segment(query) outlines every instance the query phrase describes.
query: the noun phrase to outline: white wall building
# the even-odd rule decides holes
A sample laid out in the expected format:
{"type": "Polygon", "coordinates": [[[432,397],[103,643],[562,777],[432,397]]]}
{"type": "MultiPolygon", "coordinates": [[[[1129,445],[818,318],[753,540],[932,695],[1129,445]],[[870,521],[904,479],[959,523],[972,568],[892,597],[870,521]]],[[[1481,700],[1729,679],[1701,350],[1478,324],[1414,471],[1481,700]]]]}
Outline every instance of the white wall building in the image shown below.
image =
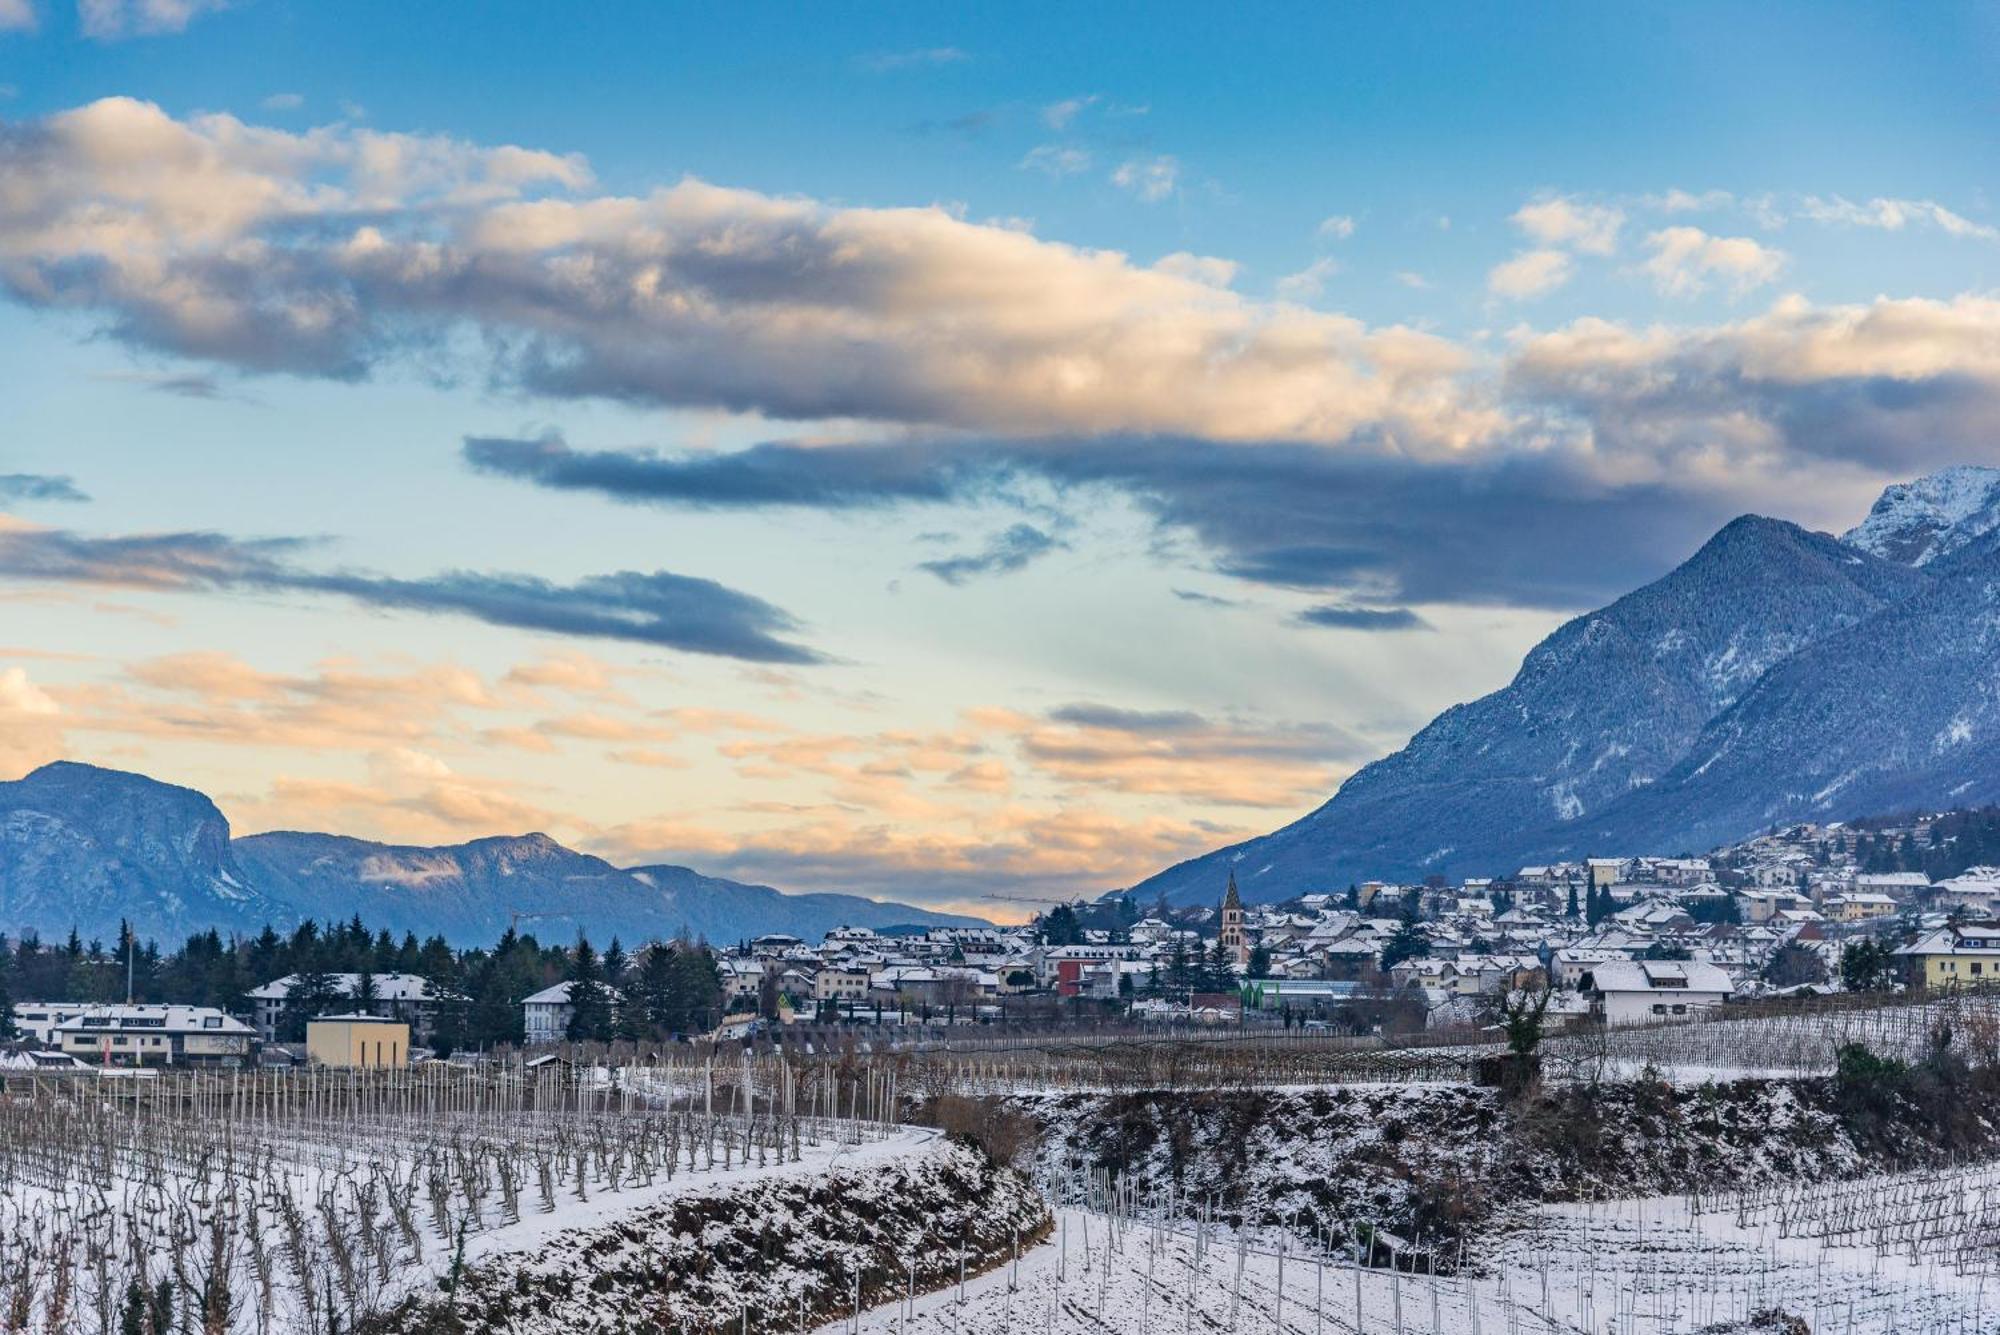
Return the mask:
{"type": "Polygon", "coordinates": [[[1687,1018],[1699,1010],[1721,1005],[1735,990],[1726,972],[1714,965],[1698,961],[1637,961],[1597,965],[1585,977],[1583,991],[1590,997],[1593,1011],[1611,1025],[1637,1024],[1687,1018]]]}

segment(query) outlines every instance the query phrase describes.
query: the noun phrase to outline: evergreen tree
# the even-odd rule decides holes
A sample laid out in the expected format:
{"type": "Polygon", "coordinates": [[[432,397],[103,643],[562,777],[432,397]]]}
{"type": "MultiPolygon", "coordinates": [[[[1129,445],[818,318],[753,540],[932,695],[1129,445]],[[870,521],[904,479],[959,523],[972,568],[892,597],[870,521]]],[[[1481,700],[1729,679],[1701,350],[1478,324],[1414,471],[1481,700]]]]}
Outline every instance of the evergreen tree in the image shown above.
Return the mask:
{"type": "Polygon", "coordinates": [[[11,988],[13,968],[13,953],[4,935],[0,935],[0,1042],[11,1040],[16,1036],[16,1026],[13,1014],[13,1001],[11,988]]]}
{"type": "Polygon", "coordinates": [[[1270,976],[1271,962],[1271,954],[1268,948],[1260,944],[1250,950],[1247,968],[1248,976],[1252,978],[1264,978],[1270,976]]]}
{"type": "Polygon", "coordinates": [[[1422,933],[1413,919],[1406,918],[1399,925],[1384,946],[1380,958],[1380,968],[1385,974],[1397,965],[1410,959],[1427,957],[1430,952],[1430,942],[1422,933]]]}
{"type": "Polygon", "coordinates": [[[570,1017],[567,1036],[571,1041],[606,1042],[613,1036],[613,1019],[611,998],[604,977],[601,961],[586,937],[580,934],[568,969],[570,1017]]]}
{"type": "Polygon", "coordinates": [[[1573,922],[1579,915],[1579,906],[1576,885],[1572,881],[1568,887],[1565,917],[1573,922]]]}

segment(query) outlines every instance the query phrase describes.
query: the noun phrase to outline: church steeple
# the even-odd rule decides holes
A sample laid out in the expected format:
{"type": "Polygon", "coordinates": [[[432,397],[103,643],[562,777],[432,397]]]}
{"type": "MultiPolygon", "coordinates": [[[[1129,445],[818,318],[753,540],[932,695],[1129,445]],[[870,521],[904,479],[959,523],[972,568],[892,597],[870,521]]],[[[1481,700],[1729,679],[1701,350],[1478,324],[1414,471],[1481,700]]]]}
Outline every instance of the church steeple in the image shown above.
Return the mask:
{"type": "Polygon", "coordinates": [[[1244,929],[1244,913],[1232,867],[1230,871],[1225,895],[1220,912],[1219,944],[1230,954],[1239,973],[1247,967],[1250,953],[1244,929]]]}

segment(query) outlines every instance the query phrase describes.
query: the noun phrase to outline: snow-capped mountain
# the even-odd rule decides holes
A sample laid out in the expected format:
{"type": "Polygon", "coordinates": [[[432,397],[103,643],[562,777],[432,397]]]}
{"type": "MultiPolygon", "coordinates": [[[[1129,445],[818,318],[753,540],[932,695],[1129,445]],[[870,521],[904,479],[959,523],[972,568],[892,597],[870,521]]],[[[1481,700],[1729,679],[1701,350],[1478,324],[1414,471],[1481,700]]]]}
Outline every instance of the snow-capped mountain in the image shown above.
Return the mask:
{"type": "Polygon", "coordinates": [[[0,933],[35,929],[48,938],[76,929],[109,942],[122,919],[165,943],[204,928],[256,933],[267,923],[283,929],[307,918],[342,921],[358,913],[367,924],[470,944],[490,942],[514,922],[547,940],[587,932],[601,944],[618,934],[629,943],[687,933],[722,941],[781,931],[815,940],[832,926],[983,925],[976,919],[845,895],[788,895],[664,865],[628,870],[565,847],[544,834],[487,838],[445,847],[394,846],[329,834],[277,832],[231,840],[228,822],[207,796],[135,774],[60,761],[0,787],[0,933]]]}
{"type": "Polygon", "coordinates": [[[2000,527],[2000,467],[1962,466],[1943,470],[1912,482],[1887,487],[1862,523],[1845,534],[1842,541],[1876,555],[1916,567],[1926,566],[2000,527]]]}
{"type": "Polygon", "coordinates": [[[1133,888],[1142,903],[1163,892],[1179,903],[1214,898],[1232,866],[1244,896],[1267,902],[1364,879],[1504,873],[1526,863],[1607,853],[1668,853],[1705,848],[1781,819],[1822,819],[1921,804],[1954,805],[2000,795],[2000,469],[1962,468],[1891,488],[1845,541],[1753,515],[1731,522],[1676,571],[1599,611],[1571,620],[1531,651],[1509,687],[1440,715],[1399,752],[1360,770],[1322,807],[1280,831],[1174,866],[1133,888]]]}

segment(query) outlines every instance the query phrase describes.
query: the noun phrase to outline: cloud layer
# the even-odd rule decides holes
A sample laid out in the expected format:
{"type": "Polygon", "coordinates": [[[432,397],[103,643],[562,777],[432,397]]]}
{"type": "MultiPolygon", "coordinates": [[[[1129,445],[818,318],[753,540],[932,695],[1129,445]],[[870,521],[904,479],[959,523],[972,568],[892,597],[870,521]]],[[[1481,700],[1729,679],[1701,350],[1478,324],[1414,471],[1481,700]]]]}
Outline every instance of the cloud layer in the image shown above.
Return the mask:
{"type": "Polygon", "coordinates": [[[531,576],[456,571],[417,580],[361,572],[312,570],[294,559],[307,544],[297,539],[242,540],[203,531],[98,538],[65,530],[14,525],[0,517],[0,573],[18,579],[119,586],[154,591],[264,591],[335,595],[381,609],[467,616],[489,624],[568,635],[619,640],[762,663],[805,664],[821,661],[820,654],[782,637],[798,628],[792,617],[765,601],[709,580],[660,571],[626,571],[587,577],[566,585],[531,576]]]}

